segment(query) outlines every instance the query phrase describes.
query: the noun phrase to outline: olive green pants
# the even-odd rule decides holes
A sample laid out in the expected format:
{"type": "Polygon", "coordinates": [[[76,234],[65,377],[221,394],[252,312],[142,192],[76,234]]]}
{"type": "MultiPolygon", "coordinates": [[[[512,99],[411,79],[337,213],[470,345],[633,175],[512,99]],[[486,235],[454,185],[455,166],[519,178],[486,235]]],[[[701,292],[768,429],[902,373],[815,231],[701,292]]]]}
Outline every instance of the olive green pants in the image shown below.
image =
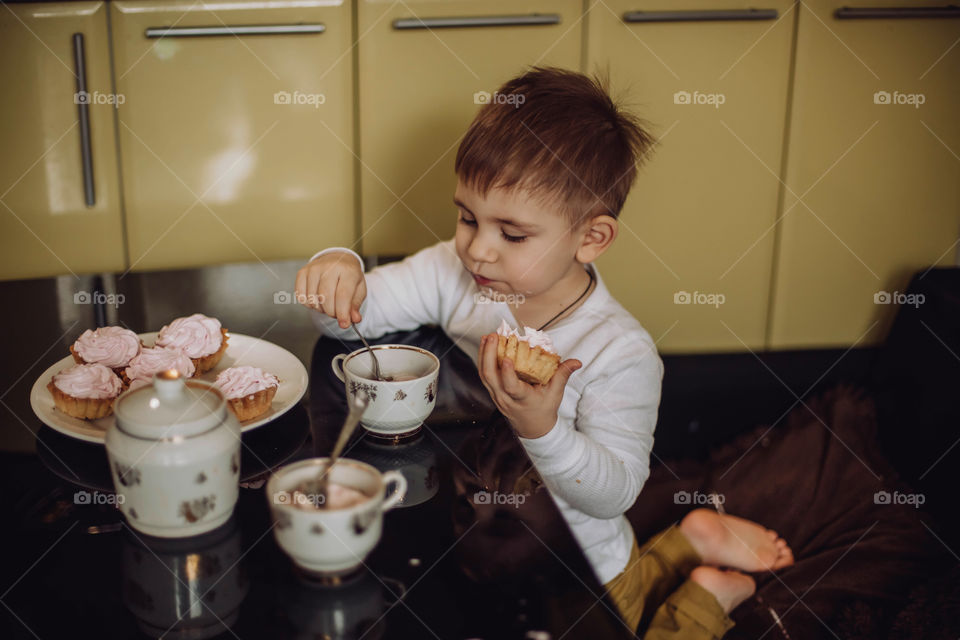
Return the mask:
{"type": "Polygon", "coordinates": [[[605,585],[609,594],[627,625],[634,630],[640,629],[640,635],[646,640],[682,639],[687,640],[718,639],[733,627],[733,623],[712,594],[698,584],[688,579],[690,573],[702,560],[676,525],[650,538],[641,549],[634,538],[631,554],[625,570],[605,585]]]}

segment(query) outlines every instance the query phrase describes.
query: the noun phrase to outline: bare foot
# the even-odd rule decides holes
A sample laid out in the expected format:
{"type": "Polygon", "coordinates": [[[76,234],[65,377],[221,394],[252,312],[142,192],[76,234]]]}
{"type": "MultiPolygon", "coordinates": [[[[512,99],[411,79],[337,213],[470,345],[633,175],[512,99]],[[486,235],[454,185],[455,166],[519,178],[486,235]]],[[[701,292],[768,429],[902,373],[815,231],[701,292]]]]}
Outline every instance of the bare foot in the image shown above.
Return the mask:
{"type": "Polygon", "coordinates": [[[715,597],[727,615],[740,604],[754,594],[756,585],[752,578],[738,571],[722,570],[712,567],[701,566],[694,569],[690,575],[690,579],[706,589],[715,597]]]}
{"type": "Polygon", "coordinates": [[[681,530],[701,557],[704,564],[729,567],[750,572],[779,569],[794,564],[793,553],[787,543],[774,532],[748,520],[704,509],[697,509],[686,515],[680,525],[681,530]]]}

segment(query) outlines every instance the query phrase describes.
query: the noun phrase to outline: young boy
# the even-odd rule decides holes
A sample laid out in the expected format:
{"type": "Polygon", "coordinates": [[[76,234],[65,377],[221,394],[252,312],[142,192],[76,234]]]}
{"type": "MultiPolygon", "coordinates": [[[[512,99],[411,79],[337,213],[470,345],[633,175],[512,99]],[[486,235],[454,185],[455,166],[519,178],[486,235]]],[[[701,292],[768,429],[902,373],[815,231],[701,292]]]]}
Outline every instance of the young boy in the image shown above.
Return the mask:
{"type": "Polygon", "coordinates": [[[682,637],[720,637],[732,624],[726,614],[753,592],[753,580],[744,574],[697,566],[700,562],[752,571],[777,568],[792,561],[788,547],[774,533],[747,521],[699,510],[640,549],[625,514],[647,480],[663,370],[652,338],[607,290],[593,262],[609,248],[618,234],[618,216],[641,163],[654,142],[637,121],[614,104],[600,83],[576,72],[538,67],[503,85],[497,93],[518,98],[492,101],[481,108],[458,149],[455,166],[458,181],[453,199],[459,216],[455,237],[364,275],[361,257],[346,248],[321,250],[297,275],[297,298],[313,308],[316,325],[327,335],[353,340],[351,321],[367,338],[435,323],[478,364],[479,374],[494,403],[511,424],[602,583],[632,629],[645,617],[652,626],[672,625],[684,630],[682,637]],[[548,384],[533,386],[518,379],[509,358],[497,367],[495,330],[502,322],[547,331],[557,353],[566,357],[548,384]]]}

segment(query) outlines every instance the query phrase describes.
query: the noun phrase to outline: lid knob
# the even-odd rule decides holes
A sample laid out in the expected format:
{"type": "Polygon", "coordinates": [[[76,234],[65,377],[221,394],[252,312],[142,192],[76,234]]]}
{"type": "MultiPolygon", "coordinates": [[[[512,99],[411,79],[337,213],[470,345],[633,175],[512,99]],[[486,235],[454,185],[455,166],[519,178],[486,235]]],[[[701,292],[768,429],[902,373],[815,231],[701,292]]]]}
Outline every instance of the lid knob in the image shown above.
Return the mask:
{"type": "Polygon", "coordinates": [[[185,379],[175,368],[155,373],[153,384],[157,397],[165,401],[174,401],[183,397],[185,385],[185,379]]]}

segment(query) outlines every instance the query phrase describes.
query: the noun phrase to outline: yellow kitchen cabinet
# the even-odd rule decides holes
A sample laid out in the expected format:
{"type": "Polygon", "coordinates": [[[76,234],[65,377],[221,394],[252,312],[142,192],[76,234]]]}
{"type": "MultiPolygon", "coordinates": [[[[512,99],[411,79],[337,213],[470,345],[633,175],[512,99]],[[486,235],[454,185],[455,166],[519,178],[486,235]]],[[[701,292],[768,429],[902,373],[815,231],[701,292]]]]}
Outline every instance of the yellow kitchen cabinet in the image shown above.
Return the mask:
{"type": "Polygon", "coordinates": [[[960,223],[960,65],[960,20],[934,17],[869,18],[880,8],[910,6],[915,14],[945,3],[868,1],[849,3],[806,0],[799,9],[794,98],[789,134],[784,210],[781,225],[769,345],[778,348],[865,346],[880,341],[885,334],[902,294],[911,274],[935,264],[953,264],[960,223]],[[850,7],[841,18],[834,14],[839,7],[850,7]]]}
{"type": "Polygon", "coordinates": [[[611,250],[597,261],[612,294],[650,331],[660,350],[673,353],[754,350],[764,347],[788,91],[794,10],[789,0],[770,1],[751,11],[751,3],[732,1],[716,11],[717,2],[687,2],[677,11],[676,4],[646,0],[608,0],[592,7],[589,14],[587,71],[609,68],[614,92],[648,123],[658,143],[641,172],[621,215],[620,234],[611,250]]]}
{"type": "Polygon", "coordinates": [[[351,65],[352,27],[349,3],[331,0],[280,0],[268,3],[251,0],[199,3],[188,0],[117,1],[112,3],[116,88],[127,98],[118,111],[130,266],[136,270],[194,266],[226,262],[302,258],[325,246],[350,244],[355,236],[352,69],[351,65]]]}
{"type": "Polygon", "coordinates": [[[0,69],[0,83],[5,89],[0,111],[3,151],[0,158],[0,279],[14,279],[123,269],[124,257],[115,134],[115,97],[111,88],[107,11],[106,2],[65,2],[8,4],[0,12],[0,40],[4,53],[0,69]]]}
{"type": "Polygon", "coordinates": [[[453,169],[457,148],[485,95],[532,65],[549,65],[579,70],[582,44],[582,2],[575,0],[463,0],[391,2],[384,0],[358,0],[361,222],[361,247],[364,254],[407,254],[453,235],[456,216],[452,201],[456,180],[453,169]]]}

